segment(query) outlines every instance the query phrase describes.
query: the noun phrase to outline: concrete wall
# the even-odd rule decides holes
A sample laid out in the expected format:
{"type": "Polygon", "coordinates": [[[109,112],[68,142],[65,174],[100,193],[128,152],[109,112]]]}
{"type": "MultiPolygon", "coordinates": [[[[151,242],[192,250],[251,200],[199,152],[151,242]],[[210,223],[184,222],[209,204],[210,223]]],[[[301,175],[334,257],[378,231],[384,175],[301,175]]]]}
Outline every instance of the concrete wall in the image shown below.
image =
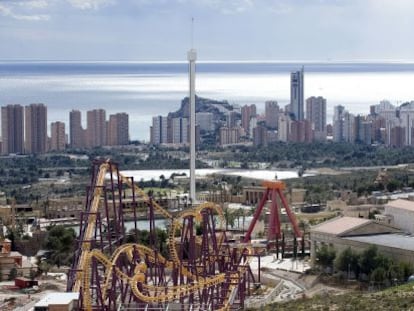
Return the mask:
{"type": "MultiPolygon", "coordinates": [[[[356,241],[351,241],[344,238],[334,236],[329,234],[317,233],[311,232],[311,261],[312,267],[315,263],[315,258],[316,250],[324,244],[334,248],[336,251],[337,256],[342,252],[349,247],[351,247],[351,249],[360,253],[362,252],[372,245],[368,243],[356,241]]],[[[409,263],[414,264],[414,251],[403,250],[401,249],[377,245],[378,252],[386,256],[391,258],[397,262],[405,262],[409,263]]]]}
{"type": "Polygon", "coordinates": [[[392,207],[393,206],[387,206],[386,204],[385,209],[385,214],[393,215],[394,219],[394,223],[396,227],[400,228],[405,232],[412,234],[414,233],[414,211],[392,207]]]}

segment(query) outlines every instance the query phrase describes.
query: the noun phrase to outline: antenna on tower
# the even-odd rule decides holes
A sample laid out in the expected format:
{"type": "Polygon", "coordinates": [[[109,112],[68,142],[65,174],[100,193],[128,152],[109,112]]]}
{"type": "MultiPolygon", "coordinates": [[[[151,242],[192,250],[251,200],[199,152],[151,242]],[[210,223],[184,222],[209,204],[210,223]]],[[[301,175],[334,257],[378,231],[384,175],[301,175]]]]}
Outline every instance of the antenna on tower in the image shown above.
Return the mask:
{"type": "Polygon", "coordinates": [[[194,17],[192,17],[191,22],[191,49],[195,48],[194,47],[194,17]]]}

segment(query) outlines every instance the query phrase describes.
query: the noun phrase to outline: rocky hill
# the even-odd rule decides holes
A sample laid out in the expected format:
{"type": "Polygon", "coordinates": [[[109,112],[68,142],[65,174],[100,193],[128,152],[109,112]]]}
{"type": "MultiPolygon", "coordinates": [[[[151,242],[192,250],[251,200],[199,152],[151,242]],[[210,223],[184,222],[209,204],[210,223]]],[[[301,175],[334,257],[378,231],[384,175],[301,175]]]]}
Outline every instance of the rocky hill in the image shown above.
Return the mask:
{"type": "MultiPolygon", "coordinates": [[[[196,96],[196,112],[209,112],[213,113],[213,120],[216,122],[220,120],[224,121],[226,116],[228,112],[233,110],[233,106],[226,101],[219,101],[200,97],[196,96]]],[[[189,98],[185,97],[181,102],[181,106],[179,110],[169,113],[168,117],[175,118],[180,117],[189,118],[189,98]]]]}

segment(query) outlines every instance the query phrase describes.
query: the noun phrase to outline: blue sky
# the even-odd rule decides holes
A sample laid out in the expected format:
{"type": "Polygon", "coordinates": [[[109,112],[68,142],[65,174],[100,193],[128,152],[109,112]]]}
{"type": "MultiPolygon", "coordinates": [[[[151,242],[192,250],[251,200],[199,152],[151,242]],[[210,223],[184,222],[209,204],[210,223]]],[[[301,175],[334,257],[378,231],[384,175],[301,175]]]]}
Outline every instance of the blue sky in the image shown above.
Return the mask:
{"type": "Polygon", "coordinates": [[[414,61],[414,43],[412,31],[414,27],[414,1],[410,0],[0,0],[0,59],[100,60],[185,60],[186,51],[191,45],[190,32],[191,18],[195,17],[195,44],[200,60],[398,60],[414,61]]]}

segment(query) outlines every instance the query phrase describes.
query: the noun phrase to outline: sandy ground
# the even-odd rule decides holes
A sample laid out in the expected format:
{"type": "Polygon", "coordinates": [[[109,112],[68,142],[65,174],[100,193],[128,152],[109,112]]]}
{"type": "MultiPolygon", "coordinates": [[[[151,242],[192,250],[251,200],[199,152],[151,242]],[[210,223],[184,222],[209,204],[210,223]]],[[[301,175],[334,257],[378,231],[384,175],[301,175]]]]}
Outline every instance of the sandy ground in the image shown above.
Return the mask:
{"type": "Polygon", "coordinates": [[[64,292],[66,289],[66,281],[62,280],[57,280],[52,277],[41,279],[39,281],[39,288],[44,290],[29,294],[24,292],[23,290],[13,290],[6,288],[9,286],[14,286],[14,281],[10,281],[0,282],[0,310],[3,311],[15,310],[16,311],[27,311],[31,309],[34,305],[37,302],[44,297],[47,293],[56,292],[64,292]],[[10,298],[14,298],[14,302],[10,303],[10,298]]]}

